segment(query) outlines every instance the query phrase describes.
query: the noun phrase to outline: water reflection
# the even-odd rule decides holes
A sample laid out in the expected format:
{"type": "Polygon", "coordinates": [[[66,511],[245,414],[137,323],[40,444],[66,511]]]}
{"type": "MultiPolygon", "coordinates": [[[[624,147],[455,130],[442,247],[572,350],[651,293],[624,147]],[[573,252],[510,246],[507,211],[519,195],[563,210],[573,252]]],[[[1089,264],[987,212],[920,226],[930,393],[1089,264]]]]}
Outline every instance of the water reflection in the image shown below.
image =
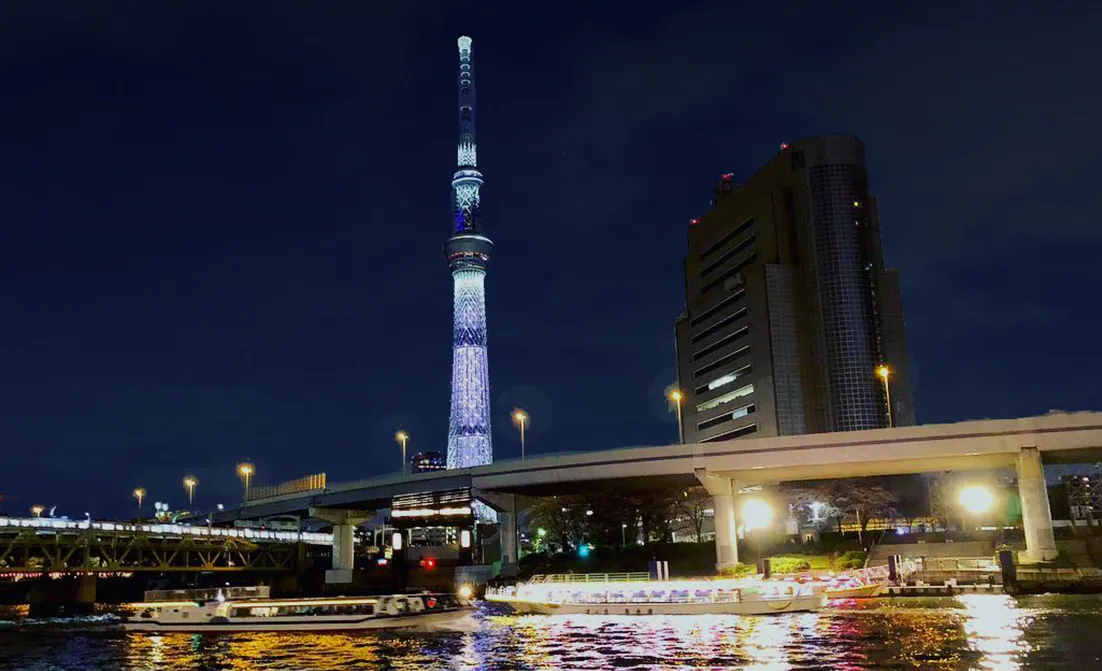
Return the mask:
{"type": "Polygon", "coordinates": [[[629,617],[595,616],[559,617],[482,615],[460,629],[439,632],[243,633],[214,635],[122,633],[65,624],[33,622],[24,627],[0,628],[0,669],[38,669],[150,671],[168,669],[189,671],[293,669],[297,671],[343,671],[347,669],[410,671],[600,670],[609,669],[827,669],[844,671],[869,668],[940,669],[1098,668],[1098,643],[1102,638],[1102,597],[1033,597],[1017,600],[1002,596],[972,595],[953,598],[884,600],[844,603],[823,612],[752,617],[709,616],[629,617]]]}
{"type": "Polygon", "coordinates": [[[1021,661],[1031,649],[1025,638],[1024,629],[1032,619],[1028,612],[1021,609],[1012,597],[1003,595],[960,595],[956,599],[964,605],[965,618],[963,624],[969,648],[981,655],[979,662],[982,668],[1004,671],[1014,671],[1023,667],[1021,661]]]}

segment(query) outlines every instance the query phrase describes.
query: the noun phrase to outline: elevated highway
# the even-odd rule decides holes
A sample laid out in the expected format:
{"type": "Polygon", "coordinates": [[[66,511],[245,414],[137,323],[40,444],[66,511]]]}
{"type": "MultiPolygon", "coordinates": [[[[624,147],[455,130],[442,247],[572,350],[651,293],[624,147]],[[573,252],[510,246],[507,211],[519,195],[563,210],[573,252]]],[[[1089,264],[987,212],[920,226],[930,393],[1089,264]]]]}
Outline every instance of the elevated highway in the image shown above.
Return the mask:
{"type": "MultiPolygon", "coordinates": [[[[736,561],[734,500],[744,487],[821,479],[1004,468],[1016,468],[1022,504],[1029,560],[1046,560],[1056,556],[1042,464],[1102,461],[1102,412],[1062,413],[1008,420],[986,420],[852,432],[749,439],[708,443],[620,449],[500,462],[475,468],[405,476],[391,476],[329,486],[321,490],[251,502],[239,509],[223,511],[214,519],[224,521],[330,509],[364,510],[388,507],[391,499],[399,495],[464,488],[501,511],[503,526],[516,522],[506,495],[546,495],[605,488],[646,488],[703,484],[715,497],[718,564],[723,567],[736,561]]],[[[351,536],[351,530],[334,528],[335,533],[351,536]]]]}

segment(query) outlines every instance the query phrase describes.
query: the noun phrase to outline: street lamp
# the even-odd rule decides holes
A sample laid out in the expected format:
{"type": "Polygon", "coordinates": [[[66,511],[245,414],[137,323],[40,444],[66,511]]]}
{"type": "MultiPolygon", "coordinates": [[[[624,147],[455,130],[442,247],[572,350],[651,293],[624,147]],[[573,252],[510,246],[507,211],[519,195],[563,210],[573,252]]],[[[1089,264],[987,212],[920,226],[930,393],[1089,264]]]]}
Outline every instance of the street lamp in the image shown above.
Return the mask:
{"type": "Polygon", "coordinates": [[[192,475],[184,476],[183,485],[188,492],[189,500],[189,510],[193,505],[193,500],[195,488],[198,483],[198,479],[192,475]]]}
{"type": "Polygon", "coordinates": [[[994,495],[988,488],[980,485],[972,485],[964,488],[959,492],[959,501],[963,508],[970,513],[976,516],[977,527],[979,525],[979,516],[991,509],[994,502],[994,495]]]}
{"type": "Polygon", "coordinates": [[[250,463],[238,463],[237,470],[239,476],[243,479],[244,487],[244,501],[248,501],[252,476],[255,475],[255,467],[250,463]]]}
{"type": "Polygon", "coordinates": [[[771,523],[773,516],[773,510],[765,501],[758,499],[749,499],[742,505],[741,514],[743,525],[746,529],[758,529],[767,527],[771,523]]]}
{"type": "Polygon", "coordinates": [[[893,427],[892,409],[890,391],[889,380],[891,373],[890,367],[882,364],[876,368],[876,375],[882,380],[886,401],[888,428],[893,427]]]}
{"type": "Polygon", "coordinates": [[[146,495],[146,490],[140,487],[133,490],[133,496],[137,499],[139,511],[140,511],[142,504],[143,500],[146,495]]]}
{"type": "Polygon", "coordinates": [[[683,436],[682,417],[682,407],[683,393],[678,389],[674,389],[668,393],[668,399],[675,404],[678,428],[679,444],[683,444],[684,440],[683,436]]]}
{"type": "Polygon", "coordinates": [[[626,547],[626,533],[627,523],[622,523],[621,527],[622,531],[622,547],[626,547]]]}
{"type": "Polygon", "coordinates": [[[529,416],[523,409],[515,408],[512,414],[512,420],[514,425],[518,427],[520,433],[521,453],[521,459],[525,460],[525,439],[526,427],[530,420],[529,416]]]}
{"type": "Polygon", "coordinates": [[[30,510],[31,510],[32,516],[36,518],[41,517],[41,515],[44,510],[44,506],[40,505],[33,505],[30,510]]]}
{"type": "Polygon", "coordinates": [[[403,430],[399,430],[395,435],[395,440],[400,444],[401,448],[402,461],[401,468],[401,474],[406,474],[407,470],[407,444],[409,437],[408,433],[403,430]]]}

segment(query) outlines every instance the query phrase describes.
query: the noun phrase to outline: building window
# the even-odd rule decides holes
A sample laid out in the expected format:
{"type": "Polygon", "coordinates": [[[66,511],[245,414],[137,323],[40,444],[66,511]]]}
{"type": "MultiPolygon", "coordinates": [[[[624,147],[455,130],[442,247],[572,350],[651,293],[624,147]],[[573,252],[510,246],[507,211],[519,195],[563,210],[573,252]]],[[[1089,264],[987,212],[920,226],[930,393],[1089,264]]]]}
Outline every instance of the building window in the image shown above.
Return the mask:
{"type": "Polygon", "coordinates": [[[754,423],[703,440],[700,442],[713,442],[723,440],[730,440],[742,437],[755,433],[758,429],[758,425],[754,423]]]}
{"type": "Polygon", "coordinates": [[[723,264],[754,245],[756,241],[756,236],[752,234],[745,240],[740,243],[732,249],[725,253],[703,269],[701,271],[701,277],[704,278],[721,268],[723,264]]]}
{"type": "Polygon", "coordinates": [[[708,337],[716,333],[726,326],[746,316],[748,312],[748,308],[744,307],[727,316],[706,329],[692,336],[691,343],[695,343],[708,337]]]}
{"type": "Polygon", "coordinates": [[[736,331],[720,339],[708,346],[692,354],[692,359],[694,362],[704,358],[718,351],[732,342],[745,336],[749,333],[749,326],[744,326],[736,331]]]}
{"type": "Polygon", "coordinates": [[[755,392],[754,384],[749,384],[712,400],[701,404],[697,406],[697,412],[700,413],[749,395],[755,392]]]}
{"type": "Polygon", "coordinates": [[[752,365],[746,365],[733,372],[724,375],[704,385],[699,386],[695,390],[695,394],[697,395],[723,387],[752,372],[752,365]]]}
{"type": "Polygon", "coordinates": [[[724,309],[730,304],[739,299],[745,297],[745,289],[739,289],[738,291],[722,300],[702,313],[693,317],[690,322],[690,326],[696,326],[724,309]]]}
{"type": "Polygon", "coordinates": [[[703,288],[702,293],[706,293],[713,289],[722,285],[727,280],[740,273],[740,271],[758,259],[758,254],[754,252],[723,274],[707,284],[703,288]]]}
{"type": "Polygon", "coordinates": [[[750,349],[750,345],[745,345],[737,350],[718,359],[714,362],[704,366],[694,371],[694,377],[700,377],[718,369],[737,358],[747,353],[750,349]]]}
{"type": "Polygon", "coordinates": [[[719,240],[708,247],[705,251],[700,254],[699,259],[702,262],[709,256],[717,251],[727,243],[753,227],[755,220],[752,218],[747,220],[725,235],[719,240]]]}
{"type": "Polygon", "coordinates": [[[719,426],[727,422],[745,417],[756,412],[756,405],[752,403],[743,406],[729,413],[724,413],[716,417],[697,424],[698,431],[702,431],[719,426]]]}

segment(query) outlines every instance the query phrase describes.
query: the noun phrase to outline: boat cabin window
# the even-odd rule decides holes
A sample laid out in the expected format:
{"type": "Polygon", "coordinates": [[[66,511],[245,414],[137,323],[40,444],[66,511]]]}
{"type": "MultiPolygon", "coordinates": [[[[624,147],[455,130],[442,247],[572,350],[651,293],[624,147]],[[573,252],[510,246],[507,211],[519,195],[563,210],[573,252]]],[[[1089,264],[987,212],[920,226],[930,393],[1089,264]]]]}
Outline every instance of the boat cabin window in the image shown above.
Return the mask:
{"type": "Polygon", "coordinates": [[[375,611],[375,604],[351,603],[353,604],[325,605],[319,605],[301,604],[290,606],[268,607],[270,606],[252,607],[246,606],[236,607],[232,610],[231,616],[236,618],[253,617],[301,617],[322,616],[355,615],[361,616],[374,615],[375,611]]]}

